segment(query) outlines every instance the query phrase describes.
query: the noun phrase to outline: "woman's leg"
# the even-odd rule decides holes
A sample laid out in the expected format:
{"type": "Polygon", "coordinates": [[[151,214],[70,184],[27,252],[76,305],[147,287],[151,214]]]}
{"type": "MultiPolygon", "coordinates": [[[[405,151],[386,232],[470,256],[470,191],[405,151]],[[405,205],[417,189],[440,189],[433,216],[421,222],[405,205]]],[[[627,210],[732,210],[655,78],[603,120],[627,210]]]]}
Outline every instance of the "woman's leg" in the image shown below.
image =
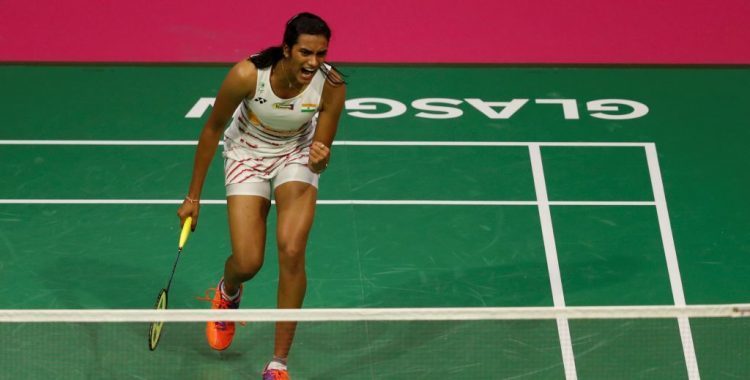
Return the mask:
{"type": "MultiPolygon", "coordinates": [[[[279,283],[277,301],[279,308],[301,308],[306,290],[305,251],[314,216],[317,196],[317,188],[309,183],[297,181],[291,181],[279,185],[275,191],[276,206],[278,215],[277,234],[279,265],[279,283]]],[[[296,328],[296,322],[277,322],[276,327],[274,356],[278,358],[287,358],[294,336],[296,328]]]]}
{"type": "Polygon", "coordinates": [[[232,249],[232,254],[226,259],[224,275],[224,289],[228,295],[236,294],[241,284],[255,276],[263,264],[266,235],[266,222],[271,200],[258,196],[233,195],[227,197],[228,217],[232,249]]]}
{"type": "MultiPolygon", "coordinates": [[[[253,277],[260,269],[263,262],[266,231],[266,221],[271,201],[264,197],[243,195],[233,195],[227,197],[229,222],[232,245],[232,253],[226,261],[223,281],[219,283],[212,302],[212,309],[235,309],[239,307],[239,293],[242,283],[253,277]]],[[[208,321],[206,327],[206,334],[209,345],[215,350],[223,350],[230,346],[233,339],[235,330],[235,323],[230,321],[208,321]]]]}

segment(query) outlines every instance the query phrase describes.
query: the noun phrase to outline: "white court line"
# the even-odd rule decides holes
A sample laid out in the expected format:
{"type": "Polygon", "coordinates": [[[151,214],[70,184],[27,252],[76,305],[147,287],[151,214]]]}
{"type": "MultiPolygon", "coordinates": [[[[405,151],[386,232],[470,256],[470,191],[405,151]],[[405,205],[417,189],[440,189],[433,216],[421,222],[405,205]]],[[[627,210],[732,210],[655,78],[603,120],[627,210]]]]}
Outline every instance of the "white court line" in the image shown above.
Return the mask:
{"type": "Polygon", "coordinates": [[[549,201],[548,204],[552,206],[654,206],[656,202],[650,201],[549,201]]]}
{"type": "MultiPolygon", "coordinates": [[[[560,271],[548,198],[540,148],[538,144],[530,144],[529,151],[537,199],[546,257],[553,300],[554,308],[565,308],[565,303],[560,271]]],[[[577,374],[568,321],[565,316],[556,317],[563,364],[566,380],[577,380],[577,374]]]]}
{"type": "Polygon", "coordinates": [[[162,146],[197,145],[197,141],[185,140],[0,140],[0,145],[73,145],[118,146],[141,146],[162,146]]]}
{"type": "MultiPolygon", "coordinates": [[[[450,200],[317,200],[318,205],[385,205],[442,206],[538,206],[538,201],[472,201],[450,200]]],[[[92,205],[103,204],[137,204],[148,205],[171,204],[181,204],[183,199],[0,199],[0,204],[88,204],[92,205]]],[[[548,201],[547,204],[551,206],[654,206],[654,202],[629,201],[613,202],[559,201],[548,201]]],[[[226,199],[203,199],[200,204],[207,205],[226,205],[226,199]]]]}
{"type": "Polygon", "coordinates": [[[649,143],[629,142],[515,142],[493,141],[335,141],[333,145],[366,146],[488,146],[492,147],[499,146],[529,146],[533,145],[544,146],[563,146],[579,147],[583,146],[594,147],[642,147],[649,143]]]}
{"type": "MultiPolygon", "coordinates": [[[[529,146],[533,144],[541,146],[600,147],[643,147],[649,144],[645,142],[514,142],[492,141],[334,141],[333,145],[350,146],[487,146],[491,147],[510,146],[529,146]]],[[[0,140],[0,145],[102,145],[115,146],[119,145],[128,146],[136,145],[163,146],[174,146],[197,145],[197,141],[193,140],[0,140]]]]}
{"type": "MultiPolygon", "coordinates": [[[[653,143],[645,146],[647,160],[656,206],[658,219],[673,297],[675,306],[681,307],[686,305],[682,283],[670,221],[659,163],[655,145],[653,143]]],[[[684,357],[688,371],[689,380],[700,380],[699,370],[689,321],[687,317],[678,317],[678,323],[683,349],[684,357]]]]}

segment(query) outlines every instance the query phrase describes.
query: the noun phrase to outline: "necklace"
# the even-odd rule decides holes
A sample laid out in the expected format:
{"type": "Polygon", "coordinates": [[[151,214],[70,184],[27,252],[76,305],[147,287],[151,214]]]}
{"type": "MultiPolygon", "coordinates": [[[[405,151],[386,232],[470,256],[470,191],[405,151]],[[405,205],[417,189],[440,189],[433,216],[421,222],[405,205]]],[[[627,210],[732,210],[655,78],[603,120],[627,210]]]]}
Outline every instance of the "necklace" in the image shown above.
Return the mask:
{"type": "Polygon", "coordinates": [[[291,89],[301,90],[298,88],[297,87],[292,85],[288,72],[286,71],[283,59],[281,60],[282,70],[283,72],[288,84],[288,88],[291,89]]]}

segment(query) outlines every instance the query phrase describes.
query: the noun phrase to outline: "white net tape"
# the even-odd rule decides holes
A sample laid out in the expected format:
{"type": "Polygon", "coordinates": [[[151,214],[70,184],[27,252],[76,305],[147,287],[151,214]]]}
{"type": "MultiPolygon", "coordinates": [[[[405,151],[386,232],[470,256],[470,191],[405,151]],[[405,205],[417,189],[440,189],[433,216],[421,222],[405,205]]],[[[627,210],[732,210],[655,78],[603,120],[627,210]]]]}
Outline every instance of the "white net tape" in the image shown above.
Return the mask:
{"type": "Polygon", "coordinates": [[[148,322],[152,321],[181,322],[219,321],[223,320],[244,321],[404,321],[451,320],[539,320],[563,318],[570,319],[651,319],[676,318],[750,317],[750,304],[725,304],[723,305],[650,306],[574,307],[557,308],[553,307],[449,308],[406,308],[288,309],[205,310],[199,309],[160,310],[142,309],[93,309],[54,310],[50,309],[38,310],[0,310],[0,322],[148,322]]]}

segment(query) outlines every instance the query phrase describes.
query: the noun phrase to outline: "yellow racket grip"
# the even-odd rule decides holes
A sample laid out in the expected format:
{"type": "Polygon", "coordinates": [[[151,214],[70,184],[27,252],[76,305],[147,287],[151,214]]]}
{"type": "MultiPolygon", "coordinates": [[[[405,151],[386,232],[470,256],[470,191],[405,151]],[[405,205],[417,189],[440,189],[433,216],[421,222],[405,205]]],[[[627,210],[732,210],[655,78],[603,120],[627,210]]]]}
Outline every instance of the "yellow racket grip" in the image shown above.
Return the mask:
{"type": "Polygon", "coordinates": [[[186,242],[189,236],[191,231],[192,221],[192,217],[187,217],[185,220],[184,224],[183,224],[180,236],[178,248],[181,250],[186,242]]]}

